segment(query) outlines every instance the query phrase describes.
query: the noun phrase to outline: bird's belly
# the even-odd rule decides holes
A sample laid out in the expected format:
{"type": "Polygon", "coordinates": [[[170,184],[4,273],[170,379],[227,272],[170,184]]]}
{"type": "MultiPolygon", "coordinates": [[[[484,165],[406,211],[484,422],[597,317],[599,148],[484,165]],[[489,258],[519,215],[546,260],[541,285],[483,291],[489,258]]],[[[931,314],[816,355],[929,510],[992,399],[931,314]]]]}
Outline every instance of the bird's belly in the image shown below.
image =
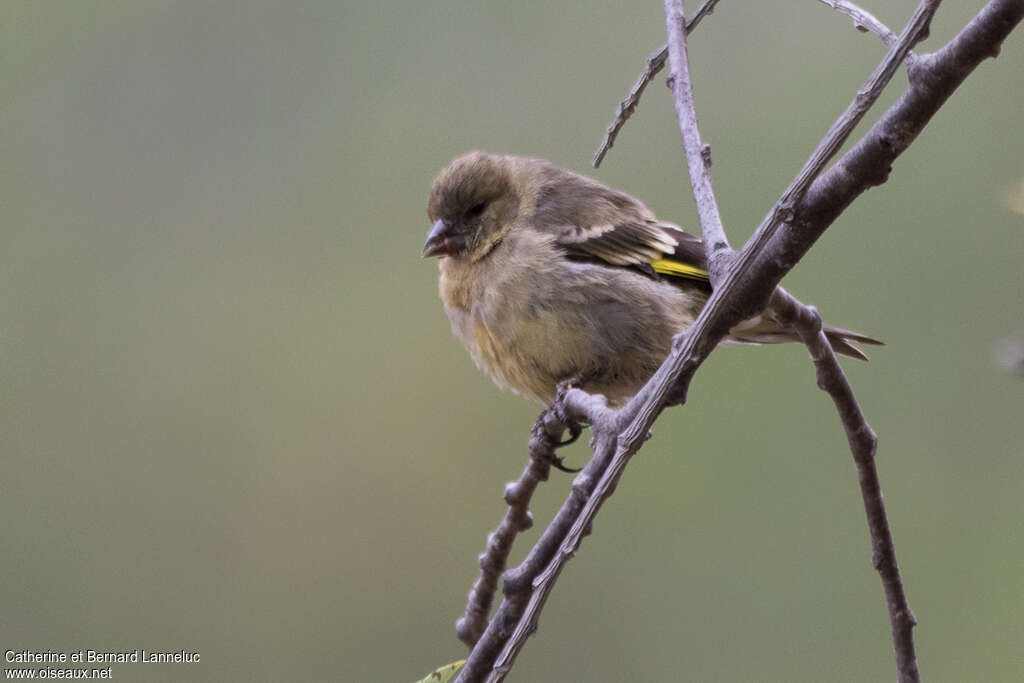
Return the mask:
{"type": "Polygon", "coordinates": [[[644,276],[572,265],[573,271],[548,282],[541,273],[531,273],[529,288],[493,283],[475,297],[463,299],[466,307],[455,304],[452,296],[446,309],[454,334],[465,346],[476,364],[499,385],[547,405],[553,402],[559,381],[578,379],[588,391],[604,394],[612,405],[622,403],[640,388],[669,352],[672,336],[691,323],[702,302],[670,285],[655,286],[644,276]]]}
{"type": "Polygon", "coordinates": [[[507,307],[486,318],[482,315],[454,307],[445,307],[454,333],[464,345],[478,367],[489,375],[496,384],[545,404],[553,402],[557,383],[574,375],[574,369],[587,362],[590,350],[581,347],[570,331],[563,328],[563,322],[548,312],[529,317],[519,316],[507,307]]]}

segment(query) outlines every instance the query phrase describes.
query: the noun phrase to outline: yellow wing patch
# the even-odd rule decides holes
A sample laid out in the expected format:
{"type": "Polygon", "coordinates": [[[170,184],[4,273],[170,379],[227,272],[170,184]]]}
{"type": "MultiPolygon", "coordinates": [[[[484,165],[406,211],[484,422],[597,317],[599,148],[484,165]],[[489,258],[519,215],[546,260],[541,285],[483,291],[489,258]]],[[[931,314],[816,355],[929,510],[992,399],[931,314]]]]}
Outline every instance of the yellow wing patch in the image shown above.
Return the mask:
{"type": "Polygon", "coordinates": [[[672,276],[680,277],[705,281],[709,281],[709,277],[707,271],[697,267],[675,260],[664,258],[661,258],[650,261],[650,265],[657,273],[672,276]]]}

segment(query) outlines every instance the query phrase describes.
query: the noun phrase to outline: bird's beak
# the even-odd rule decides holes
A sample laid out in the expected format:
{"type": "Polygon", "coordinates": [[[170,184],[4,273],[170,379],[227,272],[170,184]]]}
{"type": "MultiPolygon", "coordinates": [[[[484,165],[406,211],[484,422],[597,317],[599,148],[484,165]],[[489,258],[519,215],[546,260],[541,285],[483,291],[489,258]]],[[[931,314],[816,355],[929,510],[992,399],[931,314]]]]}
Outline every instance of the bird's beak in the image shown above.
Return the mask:
{"type": "Polygon", "coordinates": [[[462,251],[466,246],[466,237],[441,219],[434,222],[423,246],[422,254],[423,258],[452,255],[462,251]]]}

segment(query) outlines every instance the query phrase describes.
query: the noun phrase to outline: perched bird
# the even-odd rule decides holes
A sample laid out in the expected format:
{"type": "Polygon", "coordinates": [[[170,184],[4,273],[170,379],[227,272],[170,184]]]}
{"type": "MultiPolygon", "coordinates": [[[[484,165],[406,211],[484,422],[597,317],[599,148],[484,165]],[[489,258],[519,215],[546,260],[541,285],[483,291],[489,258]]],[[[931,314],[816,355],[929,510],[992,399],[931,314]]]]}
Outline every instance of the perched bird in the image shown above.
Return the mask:
{"type": "MultiPolygon", "coordinates": [[[[702,240],[658,218],[638,199],[543,160],[475,151],[456,159],[435,178],[427,207],[432,226],[422,250],[423,257],[439,257],[440,295],[453,330],[479,367],[499,385],[550,406],[559,383],[569,379],[589,392],[604,394],[612,406],[622,404],[637,392],[668,355],[673,336],[691,325],[711,294],[702,240]]],[[[727,343],[770,343],[799,340],[795,331],[764,312],[732,328],[727,343]]],[[[877,345],[882,342],[852,331],[825,325],[824,330],[837,353],[867,360],[854,341],[877,345]]]]}

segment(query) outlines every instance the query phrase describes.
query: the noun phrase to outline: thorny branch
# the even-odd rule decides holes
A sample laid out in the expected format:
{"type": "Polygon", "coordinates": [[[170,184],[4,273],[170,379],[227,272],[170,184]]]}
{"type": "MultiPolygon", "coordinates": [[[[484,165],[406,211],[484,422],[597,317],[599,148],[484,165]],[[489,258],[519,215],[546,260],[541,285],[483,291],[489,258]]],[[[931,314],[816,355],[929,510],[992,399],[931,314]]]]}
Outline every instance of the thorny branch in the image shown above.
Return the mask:
{"type": "Polygon", "coordinates": [[[871,129],[824,174],[820,172],[912,47],[927,31],[929,20],[939,2],[923,0],[887,56],[758,229],[714,286],[712,296],[696,322],[674,340],[671,355],[642,390],[622,410],[608,410],[602,398],[564,387],[551,411],[561,420],[592,424],[594,457],[574,481],[571,494],[521,565],[504,573],[504,599],[461,670],[458,681],[502,680],[537,622],[537,616],[561,569],[577,548],[606,496],[611,494],[627,462],[649,435],[649,428],[666,404],[684,401],[690,378],[731,326],[770,303],[777,313],[793,320],[815,360],[820,385],[833,396],[858,466],[873,545],[873,559],[882,577],[891,616],[901,682],[919,680],[911,636],[913,621],[899,578],[874,464],[875,435],[867,424],[824,336],[816,312],[789,297],[776,285],[851,202],[868,188],[885,182],[892,162],[909,146],[939,108],[983,59],[996,56],[1002,42],[1024,17],[1024,0],[992,0],[947,44],[934,53],[920,56],[909,68],[910,85],[871,129]]]}

